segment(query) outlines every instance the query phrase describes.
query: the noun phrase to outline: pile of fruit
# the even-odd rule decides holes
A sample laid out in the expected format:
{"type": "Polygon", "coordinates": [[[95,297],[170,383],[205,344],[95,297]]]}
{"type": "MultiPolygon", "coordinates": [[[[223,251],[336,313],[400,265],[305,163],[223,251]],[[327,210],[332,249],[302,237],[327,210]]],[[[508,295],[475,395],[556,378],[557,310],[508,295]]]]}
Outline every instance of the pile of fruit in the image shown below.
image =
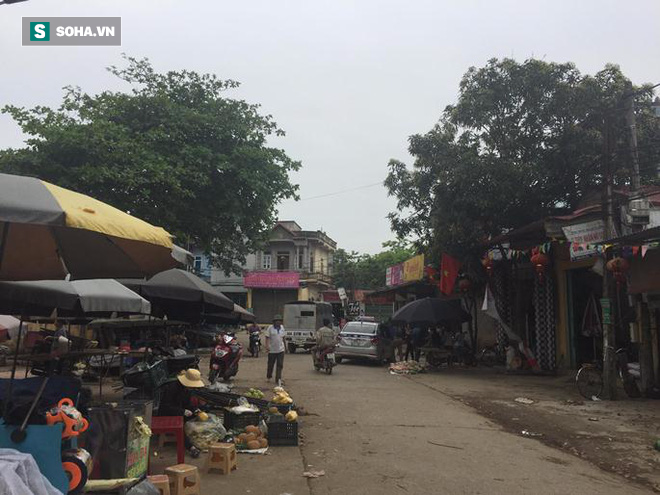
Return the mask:
{"type": "MultiPolygon", "coordinates": [[[[298,418],[298,413],[292,410],[287,412],[284,416],[285,420],[289,422],[296,422],[298,418]]],[[[278,409],[277,407],[270,407],[269,409],[269,413],[273,416],[282,416],[282,414],[278,409]]]]}
{"type": "Polygon", "coordinates": [[[233,438],[237,449],[242,450],[256,450],[266,448],[268,447],[268,442],[260,428],[258,426],[248,425],[243,432],[233,438]]]}
{"type": "Polygon", "coordinates": [[[403,361],[390,364],[389,369],[390,373],[395,374],[415,374],[420,373],[425,371],[425,367],[416,361],[403,361]]]}
{"type": "Polygon", "coordinates": [[[282,405],[292,404],[293,400],[285,390],[281,387],[276,387],[272,390],[275,394],[271,400],[271,402],[275,404],[282,405]]]}
{"type": "Polygon", "coordinates": [[[244,394],[242,394],[246,397],[247,397],[255,399],[262,399],[264,398],[264,394],[261,390],[253,388],[251,388],[244,394]]]}

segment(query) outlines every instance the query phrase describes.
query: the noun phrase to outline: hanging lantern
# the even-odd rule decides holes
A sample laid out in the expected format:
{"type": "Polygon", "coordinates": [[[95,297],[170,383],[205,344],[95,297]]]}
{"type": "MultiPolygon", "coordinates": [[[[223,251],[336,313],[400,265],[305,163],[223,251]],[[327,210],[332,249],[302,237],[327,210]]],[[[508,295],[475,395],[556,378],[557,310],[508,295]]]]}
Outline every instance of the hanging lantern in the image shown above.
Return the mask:
{"type": "Polygon", "coordinates": [[[540,282],[543,282],[546,267],[550,264],[550,258],[546,254],[542,253],[537,249],[535,249],[530,259],[538,276],[540,282]]]}
{"type": "Polygon", "coordinates": [[[626,276],[626,272],[630,269],[630,265],[628,261],[624,258],[620,257],[616,257],[607,262],[606,266],[607,270],[612,273],[617,283],[617,288],[620,288],[620,286],[625,280],[626,276]]]}
{"type": "Polygon", "coordinates": [[[492,275],[493,271],[493,261],[490,257],[485,257],[481,259],[482,265],[485,269],[489,277],[492,275]]]}
{"type": "Polygon", "coordinates": [[[472,287],[472,285],[471,281],[467,278],[462,278],[464,279],[459,280],[458,285],[460,291],[464,294],[468,294],[470,291],[472,287]]]}

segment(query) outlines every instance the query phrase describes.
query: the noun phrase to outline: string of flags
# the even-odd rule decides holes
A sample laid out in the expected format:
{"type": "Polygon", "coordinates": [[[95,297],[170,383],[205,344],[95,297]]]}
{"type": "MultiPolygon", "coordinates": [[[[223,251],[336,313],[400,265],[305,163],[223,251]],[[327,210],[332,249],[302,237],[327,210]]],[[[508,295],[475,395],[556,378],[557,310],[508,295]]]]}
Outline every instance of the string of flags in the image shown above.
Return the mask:
{"type": "MultiPolygon", "coordinates": [[[[486,257],[494,261],[503,259],[516,261],[523,260],[529,260],[535,253],[550,254],[553,248],[553,242],[562,245],[568,245],[569,250],[577,252],[591,252],[594,254],[602,254],[615,247],[613,244],[599,244],[577,243],[564,240],[553,240],[524,250],[505,247],[501,248],[492,248],[487,252],[486,257]]],[[[632,258],[640,256],[644,259],[649,249],[655,249],[660,247],[660,242],[654,242],[645,244],[633,246],[619,246],[621,254],[624,258],[632,258]]]]}

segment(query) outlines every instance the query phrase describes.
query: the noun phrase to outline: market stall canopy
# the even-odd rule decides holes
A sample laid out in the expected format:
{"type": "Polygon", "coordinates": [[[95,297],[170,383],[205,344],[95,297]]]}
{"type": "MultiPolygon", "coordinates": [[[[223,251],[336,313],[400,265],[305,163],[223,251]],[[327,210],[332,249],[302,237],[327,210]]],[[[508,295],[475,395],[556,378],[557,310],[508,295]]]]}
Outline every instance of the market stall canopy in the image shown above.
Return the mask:
{"type": "Polygon", "coordinates": [[[35,316],[46,316],[57,310],[58,316],[66,317],[88,315],[137,314],[148,314],[151,309],[149,302],[113,279],[86,280],[71,281],[57,280],[31,281],[10,282],[0,280],[0,312],[5,313],[35,316]]]}
{"type": "Polygon", "coordinates": [[[223,313],[229,313],[234,310],[234,303],[218,290],[192,273],[179,269],[172,269],[157,274],[148,280],[119,280],[123,284],[152,302],[154,314],[158,316],[166,315],[171,319],[177,319],[185,321],[200,321],[204,314],[223,313]]]}
{"type": "Polygon", "coordinates": [[[257,321],[255,315],[251,313],[242,307],[234,303],[234,308],[232,312],[205,314],[203,316],[203,320],[208,323],[213,324],[234,324],[257,321]]]}
{"type": "Polygon", "coordinates": [[[462,323],[470,319],[469,315],[457,305],[455,305],[448,301],[437,298],[426,297],[411,302],[401,308],[392,316],[392,320],[396,322],[414,324],[462,323]]]}
{"type": "Polygon", "coordinates": [[[88,324],[88,328],[102,328],[125,329],[141,329],[171,327],[191,325],[187,322],[172,320],[165,320],[144,315],[125,318],[100,318],[92,320],[88,324]]]}
{"type": "Polygon", "coordinates": [[[74,279],[133,277],[146,277],[178,265],[176,258],[186,261],[185,250],[174,249],[170,234],[162,229],[88,196],[30,177],[0,174],[0,280],[29,280],[64,279],[68,274],[74,279]]]}
{"type": "Polygon", "coordinates": [[[237,314],[239,317],[241,321],[248,322],[252,322],[256,321],[256,319],[255,315],[239,305],[235,304],[234,305],[234,310],[233,312],[237,314]]]}

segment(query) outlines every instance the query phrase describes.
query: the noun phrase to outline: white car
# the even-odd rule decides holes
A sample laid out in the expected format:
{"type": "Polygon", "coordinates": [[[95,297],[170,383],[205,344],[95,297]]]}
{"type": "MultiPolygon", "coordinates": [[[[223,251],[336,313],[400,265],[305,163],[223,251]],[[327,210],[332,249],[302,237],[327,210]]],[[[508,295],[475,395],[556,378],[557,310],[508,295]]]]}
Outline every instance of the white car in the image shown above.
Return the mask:
{"type": "Polygon", "coordinates": [[[343,359],[360,358],[378,360],[378,323],[367,321],[353,321],[347,323],[343,328],[339,334],[339,342],[335,351],[336,360],[339,364],[343,359]]]}

